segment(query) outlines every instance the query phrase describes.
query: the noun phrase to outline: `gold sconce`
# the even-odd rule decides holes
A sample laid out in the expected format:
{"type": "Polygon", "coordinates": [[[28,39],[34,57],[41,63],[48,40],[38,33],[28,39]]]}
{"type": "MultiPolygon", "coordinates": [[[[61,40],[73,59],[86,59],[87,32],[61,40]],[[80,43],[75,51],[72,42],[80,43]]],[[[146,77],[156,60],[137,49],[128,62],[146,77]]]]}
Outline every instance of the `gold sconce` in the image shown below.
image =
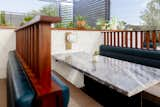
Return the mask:
{"type": "Polygon", "coordinates": [[[69,38],[68,40],[69,36],[73,33],[71,32],[66,32],[65,35],[65,49],[67,50],[72,49],[72,44],[69,40],[69,38]]]}

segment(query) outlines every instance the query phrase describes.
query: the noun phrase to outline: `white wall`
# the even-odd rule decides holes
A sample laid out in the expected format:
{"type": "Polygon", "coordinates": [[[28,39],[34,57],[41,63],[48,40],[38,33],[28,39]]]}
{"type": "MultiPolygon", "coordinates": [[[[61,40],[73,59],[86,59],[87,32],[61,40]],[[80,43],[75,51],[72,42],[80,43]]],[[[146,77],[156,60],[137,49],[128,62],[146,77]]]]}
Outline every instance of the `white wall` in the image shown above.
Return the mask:
{"type": "MultiPolygon", "coordinates": [[[[69,52],[68,51],[65,50],[65,32],[73,32],[76,36],[77,34],[77,42],[73,44],[73,48],[70,52],[77,51],[82,51],[93,54],[92,53],[97,49],[98,49],[99,45],[102,43],[103,37],[100,32],[96,31],[79,31],[55,30],[53,31],[52,29],[52,40],[51,44],[52,50],[52,54],[69,52]]],[[[12,50],[15,50],[15,43],[16,45],[15,34],[14,29],[0,29],[0,79],[6,78],[6,72],[8,56],[8,52],[12,50]]],[[[83,75],[77,71],[69,67],[64,65],[65,64],[61,64],[53,63],[57,65],[54,66],[52,63],[52,68],[56,70],[58,72],[68,80],[75,84],[78,88],[79,87],[83,86],[83,75]]]]}
{"type": "Polygon", "coordinates": [[[14,29],[0,29],[0,79],[6,78],[6,73],[7,63],[8,57],[8,53],[10,50],[14,50],[15,48],[15,42],[16,44],[15,40],[16,42],[15,38],[15,34],[14,29]]]}
{"type": "Polygon", "coordinates": [[[103,44],[103,36],[102,36],[100,31],[80,31],[72,30],[74,31],[70,30],[52,30],[52,45],[51,43],[52,50],[52,54],[59,53],[61,53],[66,52],[65,47],[65,33],[68,32],[72,32],[73,35],[77,36],[77,42],[71,45],[73,46],[72,50],[69,51],[83,51],[87,53],[92,53],[92,55],[94,51],[98,49],[99,49],[99,45],[102,44],[103,44]]]}
{"type": "MultiPolygon", "coordinates": [[[[52,50],[52,55],[59,53],[65,53],[72,52],[83,51],[87,53],[93,54],[95,50],[99,49],[99,45],[103,44],[103,37],[99,31],[82,31],[60,30],[52,30],[52,46],[51,44],[52,50]],[[77,40],[73,45],[73,46],[72,50],[66,51],[65,48],[65,33],[68,32],[72,32],[73,35],[77,36],[77,40]]],[[[84,86],[84,78],[83,74],[76,70],[72,68],[65,64],[58,62],[56,62],[53,58],[52,60],[52,69],[59,73],[62,76],[67,80],[69,81],[76,86],[79,87],[79,88],[84,86]]]]}

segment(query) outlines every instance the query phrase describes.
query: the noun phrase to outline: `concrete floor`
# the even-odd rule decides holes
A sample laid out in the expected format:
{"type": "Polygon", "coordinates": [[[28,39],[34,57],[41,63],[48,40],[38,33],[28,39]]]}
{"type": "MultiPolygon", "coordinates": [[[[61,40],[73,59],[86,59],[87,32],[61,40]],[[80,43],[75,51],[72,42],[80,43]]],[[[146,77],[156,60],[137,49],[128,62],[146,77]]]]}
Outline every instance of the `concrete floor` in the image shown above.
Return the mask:
{"type": "MultiPolygon", "coordinates": [[[[102,106],[90,97],[87,95],[82,91],[74,86],[70,83],[65,80],[60,76],[58,76],[62,79],[60,80],[63,80],[65,84],[69,86],[70,90],[70,99],[69,106],[67,107],[102,107],[102,106]]],[[[6,86],[6,80],[4,79],[2,80],[0,80],[0,107],[7,107],[7,94],[6,89],[7,91],[6,86]]]]}

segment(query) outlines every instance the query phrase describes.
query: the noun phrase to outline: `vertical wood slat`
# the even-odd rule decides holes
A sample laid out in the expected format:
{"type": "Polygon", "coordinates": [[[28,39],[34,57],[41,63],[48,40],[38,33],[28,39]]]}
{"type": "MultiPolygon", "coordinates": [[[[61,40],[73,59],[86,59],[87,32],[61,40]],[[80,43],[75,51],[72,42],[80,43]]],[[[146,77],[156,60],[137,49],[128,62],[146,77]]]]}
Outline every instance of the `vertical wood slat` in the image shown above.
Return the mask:
{"type": "Polygon", "coordinates": [[[31,36],[30,27],[28,29],[28,64],[31,69],[31,64],[30,61],[31,63],[30,57],[31,59],[30,53],[31,53],[30,49],[31,51],[30,45],[31,47],[31,38],[30,40],[31,36]]]}
{"type": "Polygon", "coordinates": [[[104,45],[106,45],[106,32],[104,32],[104,45]]]}
{"type": "Polygon", "coordinates": [[[109,45],[109,32],[107,32],[107,45],[109,45]]]}
{"type": "Polygon", "coordinates": [[[125,43],[127,49],[128,47],[128,32],[126,30],[125,35],[125,43]]]}
{"type": "Polygon", "coordinates": [[[140,46],[141,44],[141,49],[143,49],[143,31],[141,31],[140,34],[141,41],[140,46]]]}
{"type": "Polygon", "coordinates": [[[33,60],[34,62],[33,57],[34,59],[33,53],[34,49],[33,45],[34,41],[33,42],[34,37],[33,33],[34,35],[33,28],[33,24],[31,27],[31,63],[30,61],[32,70],[34,65],[33,60]]]}
{"type": "Polygon", "coordinates": [[[159,37],[158,35],[159,39],[159,44],[160,42],[160,31],[158,31],[159,37]]]}
{"type": "Polygon", "coordinates": [[[132,39],[133,35],[132,34],[133,32],[131,30],[130,35],[130,48],[134,47],[133,46],[132,43],[133,45],[132,41],[133,43],[132,39]]]}
{"type": "Polygon", "coordinates": [[[148,50],[150,47],[150,43],[149,45],[150,39],[150,32],[148,30],[146,33],[146,46],[148,50]]]}
{"type": "Polygon", "coordinates": [[[155,51],[156,47],[156,31],[153,31],[152,34],[152,38],[153,48],[155,51]]]}
{"type": "MultiPolygon", "coordinates": [[[[38,52],[37,54],[38,50],[37,51],[38,46],[37,48],[38,42],[37,43],[38,39],[38,32],[37,25],[34,25],[34,44],[33,42],[34,46],[34,56],[33,54],[34,58],[34,72],[36,73],[38,70],[38,63],[37,58],[38,52]]],[[[39,78],[39,75],[37,73],[36,77],[39,78]]]]}
{"type": "Polygon", "coordinates": [[[114,37],[114,46],[116,46],[116,32],[113,33],[114,37]]]}
{"type": "Polygon", "coordinates": [[[121,35],[121,46],[124,47],[124,42],[123,35],[124,37],[124,32],[122,30],[121,35]]]}
{"type": "Polygon", "coordinates": [[[112,32],[110,32],[110,44],[112,47],[112,32]]]}
{"type": "Polygon", "coordinates": [[[118,37],[118,48],[120,46],[120,42],[119,39],[120,41],[119,36],[119,32],[117,32],[117,37],[118,35],[117,39],[118,37]]]}
{"type": "Polygon", "coordinates": [[[137,31],[135,31],[135,48],[138,48],[138,40],[137,31]]]}
{"type": "Polygon", "coordinates": [[[44,85],[42,86],[48,86],[46,85],[51,84],[51,78],[42,78],[45,74],[45,77],[51,77],[51,73],[49,73],[51,70],[51,54],[50,56],[51,52],[50,54],[51,45],[50,26],[49,27],[48,23],[40,23],[39,26],[39,36],[38,36],[39,38],[38,43],[39,41],[38,45],[39,43],[38,48],[38,63],[39,71],[39,75],[41,79],[40,78],[40,83],[44,85]],[[50,55],[48,57],[44,56],[46,55],[50,55]],[[46,48],[41,48],[44,47],[46,48]]]}
{"type": "Polygon", "coordinates": [[[24,56],[27,64],[28,64],[27,61],[27,38],[26,34],[27,36],[26,27],[25,30],[25,38],[24,43],[25,41],[24,48],[25,52],[24,50],[24,56]]]}

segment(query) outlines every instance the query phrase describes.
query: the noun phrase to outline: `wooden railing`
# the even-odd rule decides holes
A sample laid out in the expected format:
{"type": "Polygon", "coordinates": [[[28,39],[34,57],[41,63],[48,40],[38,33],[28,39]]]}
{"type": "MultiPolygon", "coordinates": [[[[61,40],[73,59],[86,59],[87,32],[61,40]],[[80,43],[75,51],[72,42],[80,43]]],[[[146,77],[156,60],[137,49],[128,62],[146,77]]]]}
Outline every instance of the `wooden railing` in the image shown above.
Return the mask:
{"type": "MultiPolygon", "coordinates": [[[[53,107],[57,106],[55,99],[57,98],[54,98],[61,94],[60,88],[51,80],[51,37],[50,24],[53,23],[60,22],[61,19],[58,17],[38,16],[37,16],[30,22],[16,30],[16,54],[18,58],[22,64],[28,77],[31,82],[33,87],[35,90],[37,97],[36,95],[36,100],[37,102],[35,104],[36,107],[53,107]],[[54,94],[59,94],[55,96],[54,94]]],[[[57,105],[61,106],[62,104],[62,102],[61,102],[57,105]]],[[[61,100],[58,101],[62,101],[62,98],[61,100]]]]}
{"type": "Polygon", "coordinates": [[[133,31],[117,30],[111,30],[107,31],[104,31],[102,32],[104,36],[104,45],[107,45],[116,47],[120,47],[133,48],[146,49],[151,50],[149,49],[156,50],[157,48],[157,44],[159,44],[160,42],[160,31],[158,30],[154,31],[156,30],[148,31],[133,31]]]}

